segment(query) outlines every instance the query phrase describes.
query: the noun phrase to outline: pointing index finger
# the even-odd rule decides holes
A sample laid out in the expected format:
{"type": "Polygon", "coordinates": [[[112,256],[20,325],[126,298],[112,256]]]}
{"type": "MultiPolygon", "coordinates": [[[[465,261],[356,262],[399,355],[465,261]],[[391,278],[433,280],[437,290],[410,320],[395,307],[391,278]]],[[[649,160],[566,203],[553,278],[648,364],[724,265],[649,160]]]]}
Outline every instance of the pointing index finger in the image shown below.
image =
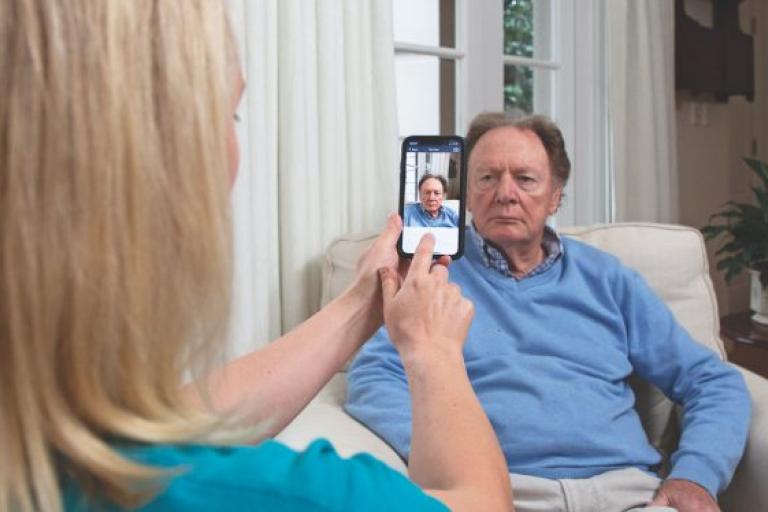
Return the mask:
{"type": "Polygon", "coordinates": [[[414,253],[409,270],[409,275],[414,273],[419,274],[425,274],[429,272],[432,264],[432,258],[435,245],[435,237],[430,233],[426,233],[421,239],[414,253]]]}

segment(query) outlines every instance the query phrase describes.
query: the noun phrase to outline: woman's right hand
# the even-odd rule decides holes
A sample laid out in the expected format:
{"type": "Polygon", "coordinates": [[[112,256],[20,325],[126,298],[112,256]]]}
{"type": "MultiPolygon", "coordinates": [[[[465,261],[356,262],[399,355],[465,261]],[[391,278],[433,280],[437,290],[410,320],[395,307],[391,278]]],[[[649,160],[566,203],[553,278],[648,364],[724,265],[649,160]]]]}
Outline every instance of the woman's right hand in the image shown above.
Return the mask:
{"type": "Polygon", "coordinates": [[[380,268],[382,288],[384,320],[391,338],[405,363],[414,356],[439,352],[452,356],[460,356],[474,312],[473,304],[462,296],[458,286],[448,282],[448,272],[444,264],[434,263],[432,258],[435,244],[434,236],[428,233],[421,240],[415,252],[405,279],[401,281],[397,273],[391,268],[380,268]]]}

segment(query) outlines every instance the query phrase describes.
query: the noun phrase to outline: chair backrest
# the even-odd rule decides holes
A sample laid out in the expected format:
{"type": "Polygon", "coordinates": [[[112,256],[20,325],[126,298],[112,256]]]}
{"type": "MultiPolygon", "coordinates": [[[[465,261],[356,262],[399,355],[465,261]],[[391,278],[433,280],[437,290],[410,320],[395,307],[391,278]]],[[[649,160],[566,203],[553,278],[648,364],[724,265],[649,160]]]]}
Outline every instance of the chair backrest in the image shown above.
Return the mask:
{"type": "MultiPolygon", "coordinates": [[[[709,269],[703,237],[698,230],[685,226],[645,223],[619,223],[561,229],[560,234],[578,239],[615,255],[626,265],[638,271],[646,280],[650,286],[669,307],[682,326],[698,341],[711,349],[724,359],[726,354],[719,336],[719,322],[717,304],[709,269]]],[[[360,256],[376,237],[375,232],[341,237],[331,244],[326,254],[323,276],[323,305],[335,297],[350,283],[354,275],[356,263],[360,256]]],[[[643,382],[635,381],[633,385],[637,396],[637,407],[651,442],[668,454],[677,440],[673,418],[674,405],[656,389],[643,382]]]]}
{"type": "Polygon", "coordinates": [[[703,238],[700,232],[694,228],[676,225],[645,223],[618,223],[598,226],[568,228],[561,230],[562,234],[575,238],[615,255],[626,265],[638,271],[658,295],[670,308],[678,321],[698,341],[714,351],[724,360],[726,355],[719,333],[719,320],[716,297],[710,276],[706,250],[703,238]]]}

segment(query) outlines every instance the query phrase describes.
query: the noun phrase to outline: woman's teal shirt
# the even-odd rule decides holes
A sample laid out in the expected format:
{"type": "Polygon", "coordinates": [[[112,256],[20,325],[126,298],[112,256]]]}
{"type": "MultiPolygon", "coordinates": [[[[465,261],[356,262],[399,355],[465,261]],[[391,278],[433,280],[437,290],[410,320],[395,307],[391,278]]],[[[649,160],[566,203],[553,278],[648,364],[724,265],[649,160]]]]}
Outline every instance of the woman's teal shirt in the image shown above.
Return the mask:
{"type": "MultiPolygon", "coordinates": [[[[181,470],[169,477],[168,485],[151,501],[140,510],[148,512],[171,511],[199,512],[238,511],[380,511],[446,511],[446,507],[425,493],[401,474],[369,455],[362,454],[346,459],[340,457],[327,440],[316,440],[304,452],[297,452],[276,441],[266,441],[257,446],[218,447],[199,445],[136,445],[121,447],[121,451],[138,462],[163,468],[173,468],[181,470]]],[[[117,507],[95,504],[71,482],[63,485],[66,512],[93,510],[117,511],[117,507]]]]}

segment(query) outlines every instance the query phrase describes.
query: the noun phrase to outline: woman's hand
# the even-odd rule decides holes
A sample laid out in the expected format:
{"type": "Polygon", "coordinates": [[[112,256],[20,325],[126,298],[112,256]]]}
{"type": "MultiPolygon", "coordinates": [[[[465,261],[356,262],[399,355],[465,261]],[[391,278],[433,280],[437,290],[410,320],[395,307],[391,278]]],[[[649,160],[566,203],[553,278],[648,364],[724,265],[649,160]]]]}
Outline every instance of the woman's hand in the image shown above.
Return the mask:
{"type": "Polygon", "coordinates": [[[351,298],[353,302],[363,305],[366,312],[366,326],[367,339],[381,326],[383,321],[379,269],[390,269],[396,274],[400,264],[396,246],[398,238],[402,230],[402,223],[398,214],[394,213],[389,216],[386,225],[380,234],[370,247],[366,250],[358,261],[355,279],[343,295],[351,298]]]}
{"type": "MultiPolygon", "coordinates": [[[[397,241],[403,229],[401,218],[396,212],[388,217],[387,224],[374,242],[363,254],[358,262],[356,276],[353,282],[346,292],[352,294],[361,300],[370,304],[371,316],[371,324],[375,326],[374,330],[380,326],[383,320],[382,313],[381,291],[379,272],[383,269],[398,278],[398,283],[402,282],[408,271],[410,260],[400,259],[396,247],[397,241]]],[[[449,256],[441,256],[437,261],[447,267],[451,261],[449,256]]]]}
{"type": "Polygon", "coordinates": [[[434,236],[427,234],[421,239],[404,281],[390,266],[380,269],[384,315],[384,319],[390,335],[405,364],[414,356],[436,352],[461,357],[461,352],[474,312],[472,303],[462,296],[458,286],[448,282],[448,272],[444,265],[433,262],[432,256],[435,244],[434,236]]]}
{"type": "Polygon", "coordinates": [[[363,254],[358,262],[356,277],[352,288],[365,296],[373,298],[380,298],[380,293],[378,271],[382,268],[390,269],[397,273],[399,261],[396,245],[402,229],[402,223],[398,214],[394,213],[388,217],[386,225],[376,240],[363,254]]]}

